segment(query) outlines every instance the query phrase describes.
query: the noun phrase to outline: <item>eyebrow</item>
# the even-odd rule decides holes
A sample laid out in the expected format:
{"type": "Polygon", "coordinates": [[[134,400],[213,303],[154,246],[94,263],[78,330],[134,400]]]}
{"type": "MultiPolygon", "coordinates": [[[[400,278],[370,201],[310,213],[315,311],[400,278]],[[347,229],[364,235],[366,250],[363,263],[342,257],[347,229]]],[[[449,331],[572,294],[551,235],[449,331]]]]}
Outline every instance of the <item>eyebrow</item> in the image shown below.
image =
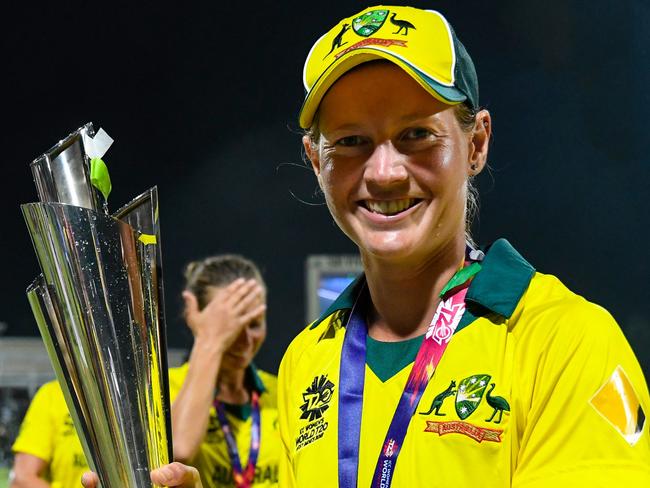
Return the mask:
{"type": "MultiPolygon", "coordinates": [[[[436,116],[443,111],[441,111],[432,113],[428,111],[424,112],[420,112],[410,113],[400,117],[397,119],[400,124],[407,124],[426,119],[428,121],[440,124],[440,119],[436,116]]],[[[327,132],[352,131],[363,129],[363,124],[355,123],[346,123],[326,130],[327,132]]],[[[325,132],[324,128],[321,132],[325,132]]]]}
{"type": "Polygon", "coordinates": [[[398,120],[402,123],[407,123],[417,121],[424,119],[435,121],[439,121],[439,117],[435,117],[443,111],[432,113],[428,112],[424,113],[416,113],[408,114],[402,117],[398,120]]]}
{"type": "Polygon", "coordinates": [[[340,125],[327,130],[329,132],[343,131],[354,130],[360,129],[362,127],[361,124],[353,123],[345,123],[347,124],[340,125]]]}

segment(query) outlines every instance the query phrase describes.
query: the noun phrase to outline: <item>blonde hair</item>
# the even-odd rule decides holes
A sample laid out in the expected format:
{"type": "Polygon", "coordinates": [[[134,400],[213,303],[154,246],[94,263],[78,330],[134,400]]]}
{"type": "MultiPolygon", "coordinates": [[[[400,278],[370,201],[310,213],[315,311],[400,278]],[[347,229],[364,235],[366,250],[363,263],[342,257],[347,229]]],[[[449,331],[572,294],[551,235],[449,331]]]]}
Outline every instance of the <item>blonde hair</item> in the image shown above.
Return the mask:
{"type": "Polygon", "coordinates": [[[197,297],[199,309],[202,309],[208,304],[209,287],[223,287],[228,285],[239,278],[250,279],[256,279],[265,289],[266,286],[259,269],[252,261],[239,255],[230,254],[207,257],[202,260],[189,262],[184,268],[185,288],[197,297]]]}

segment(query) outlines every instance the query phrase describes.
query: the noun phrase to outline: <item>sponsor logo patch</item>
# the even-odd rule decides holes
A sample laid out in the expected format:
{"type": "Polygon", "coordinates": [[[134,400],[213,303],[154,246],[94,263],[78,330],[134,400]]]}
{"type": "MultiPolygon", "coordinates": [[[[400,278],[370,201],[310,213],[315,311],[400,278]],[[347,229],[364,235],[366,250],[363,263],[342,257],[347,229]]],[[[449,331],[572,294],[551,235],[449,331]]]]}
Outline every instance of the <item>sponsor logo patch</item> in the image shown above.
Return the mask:
{"type": "Polygon", "coordinates": [[[645,426],[646,416],[638,397],[628,377],[622,367],[618,366],[607,380],[589,401],[592,406],[630,445],[635,445],[641,436],[645,426]]]}

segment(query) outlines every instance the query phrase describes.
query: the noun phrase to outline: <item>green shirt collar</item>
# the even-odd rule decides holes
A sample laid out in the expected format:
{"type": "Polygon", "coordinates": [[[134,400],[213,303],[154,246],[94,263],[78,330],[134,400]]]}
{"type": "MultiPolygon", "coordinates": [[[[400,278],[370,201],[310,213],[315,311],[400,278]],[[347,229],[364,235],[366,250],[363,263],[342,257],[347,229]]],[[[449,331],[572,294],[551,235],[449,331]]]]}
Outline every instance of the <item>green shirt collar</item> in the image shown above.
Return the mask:
{"type": "Polygon", "coordinates": [[[252,362],[247,369],[246,373],[250,381],[252,386],[258,393],[262,393],[266,392],[266,388],[261,378],[255,365],[252,362]]]}
{"type": "Polygon", "coordinates": [[[468,290],[466,300],[476,303],[506,318],[510,318],[520,300],[527,288],[535,272],[534,267],[522,257],[506,239],[499,239],[487,248],[485,257],[481,264],[482,270],[474,278],[468,290]]]}
{"type": "MultiPolygon", "coordinates": [[[[266,388],[261,378],[255,365],[252,362],[246,370],[246,376],[247,380],[254,390],[258,392],[260,395],[266,391],[266,388]]],[[[252,410],[251,403],[241,404],[232,404],[225,402],[224,403],[226,411],[243,421],[245,421],[250,417],[252,410]]]]}
{"type": "MultiPolygon", "coordinates": [[[[506,239],[499,239],[485,249],[485,257],[481,263],[481,270],[474,278],[467,292],[466,300],[477,304],[506,318],[510,318],[536,270],[514,248],[506,239]]],[[[365,283],[365,276],[362,274],[350,284],[328,308],[310,327],[312,329],[316,327],[328,317],[338,311],[347,311],[351,310],[365,283]]]]}

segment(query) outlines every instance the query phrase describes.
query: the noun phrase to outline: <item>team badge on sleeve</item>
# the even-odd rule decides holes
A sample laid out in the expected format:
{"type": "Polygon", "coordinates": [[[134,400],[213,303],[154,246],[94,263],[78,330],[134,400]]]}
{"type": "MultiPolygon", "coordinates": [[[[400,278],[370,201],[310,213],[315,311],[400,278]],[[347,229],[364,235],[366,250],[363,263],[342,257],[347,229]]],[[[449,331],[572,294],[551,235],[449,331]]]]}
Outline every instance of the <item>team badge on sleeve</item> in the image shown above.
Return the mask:
{"type": "Polygon", "coordinates": [[[618,366],[607,381],[590,400],[591,404],[600,415],[605,419],[619,432],[630,445],[634,445],[642,435],[644,429],[646,417],[637,395],[631,383],[622,367],[618,366]]]}

